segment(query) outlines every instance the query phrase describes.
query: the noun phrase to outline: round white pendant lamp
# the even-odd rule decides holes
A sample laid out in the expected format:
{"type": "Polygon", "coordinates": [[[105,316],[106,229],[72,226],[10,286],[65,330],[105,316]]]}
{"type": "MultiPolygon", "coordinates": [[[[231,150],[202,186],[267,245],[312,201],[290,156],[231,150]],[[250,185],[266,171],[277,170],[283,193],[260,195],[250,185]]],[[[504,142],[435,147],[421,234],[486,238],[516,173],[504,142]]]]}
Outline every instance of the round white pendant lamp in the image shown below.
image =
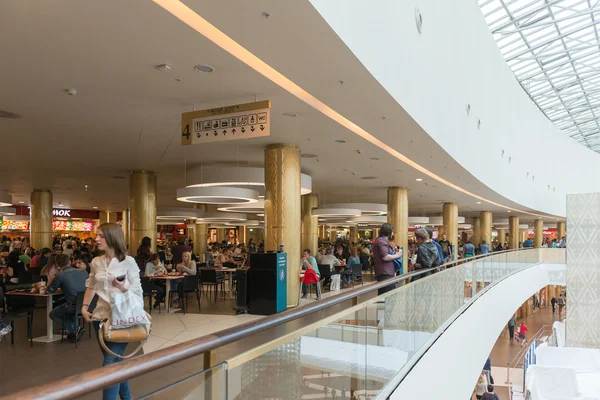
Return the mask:
{"type": "Polygon", "coordinates": [[[324,217],[337,218],[352,217],[356,217],[361,216],[361,210],[357,209],[333,208],[319,208],[313,210],[312,213],[313,216],[324,217]]]}
{"type": "Polygon", "coordinates": [[[322,208],[351,209],[357,209],[361,211],[361,216],[370,215],[380,216],[383,215],[387,215],[387,204],[369,203],[334,203],[332,204],[325,204],[319,207],[322,208]]]}
{"type": "Polygon", "coordinates": [[[247,221],[247,215],[242,213],[220,212],[202,212],[201,210],[196,218],[196,223],[199,224],[215,222],[220,222],[222,223],[234,221],[247,221]]]}
{"type": "MultiPolygon", "coordinates": [[[[443,217],[439,216],[440,217],[429,217],[429,225],[443,225],[443,217]]],[[[465,223],[465,217],[458,216],[457,221],[458,224],[465,223]]]]}
{"type": "Polygon", "coordinates": [[[229,212],[252,213],[264,213],[264,199],[260,199],[255,203],[236,205],[225,205],[221,207],[217,207],[219,211],[229,212]]]}
{"type": "Polygon", "coordinates": [[[246,204],[258,202],[259,193],[255,190],[235,187],[224,187],[218,186],[216,187],[190,187],[182,188],[177,190],[177,200],[185,202],[209,204],[246,204]]]}
{"type": "Polygon", "coordinates": [[[157,219],[191,219],[198,218],[198,216],[201,211],[197,209],[192,208],[176,207],[161,207],[157,209],[157,219]]]}

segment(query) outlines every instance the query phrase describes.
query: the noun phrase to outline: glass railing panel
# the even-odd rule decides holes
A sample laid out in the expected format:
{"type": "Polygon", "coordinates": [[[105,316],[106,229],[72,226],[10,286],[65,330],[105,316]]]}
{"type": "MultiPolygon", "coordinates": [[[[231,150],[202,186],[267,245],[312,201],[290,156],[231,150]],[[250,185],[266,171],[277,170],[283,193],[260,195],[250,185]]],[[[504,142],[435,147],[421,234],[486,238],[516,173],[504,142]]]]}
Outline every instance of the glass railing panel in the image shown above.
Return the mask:
{"type": "MultiPolygon", "coordinates": [[[[227,389],[227,363],[220,363],[215,366],[176,381],[166,386],[138,397],[140,399],[164,400],[179,399],[216,400],[225,400],[228,398],[227,389]]],[[[171,367],[174,370],[178,368],[178,364],[171,367]]]]}

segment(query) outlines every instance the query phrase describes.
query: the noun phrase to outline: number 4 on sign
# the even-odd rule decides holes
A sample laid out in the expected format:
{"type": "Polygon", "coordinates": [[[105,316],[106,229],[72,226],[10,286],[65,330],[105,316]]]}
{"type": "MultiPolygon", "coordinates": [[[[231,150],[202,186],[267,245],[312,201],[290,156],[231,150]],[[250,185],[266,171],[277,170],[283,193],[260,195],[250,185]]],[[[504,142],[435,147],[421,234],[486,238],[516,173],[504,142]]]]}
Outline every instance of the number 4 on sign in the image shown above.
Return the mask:
{"type": "Polygon", "coordinates": [[[182,137],[185,137],[189,140],[191,134],[190,133],[190,128],[188,123],[184,129],[182,133],[182,137]]]}

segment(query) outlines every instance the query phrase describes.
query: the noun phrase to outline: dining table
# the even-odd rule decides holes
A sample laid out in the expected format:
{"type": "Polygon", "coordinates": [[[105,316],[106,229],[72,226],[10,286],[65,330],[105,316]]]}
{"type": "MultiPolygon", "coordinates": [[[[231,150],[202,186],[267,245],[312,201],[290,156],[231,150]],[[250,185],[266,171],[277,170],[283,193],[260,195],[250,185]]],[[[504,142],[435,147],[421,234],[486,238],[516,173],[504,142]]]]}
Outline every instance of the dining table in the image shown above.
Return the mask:
{"type": "Polygon", "coordinates": [[[46,291],[45,293],[17,290],[7,291],[6,295],[17,296],[24,296],[42,298],[46,298],[46,306],[47,310],[46,315],[46,336],[37,337],[32,339],[35,342],[50,343],[61,339],[60,335],[54,335],[53,330],[53,320],[49,316],[50,312],[53,308],[53,295],[57,294],[61,294],[63,292],[50,293],[46,291]]]}
{"type": "Polygon", "coordinates": [[[171,286],[170,282],[174,280],[178,280],[182,279],[187,275],[181,274],[163,274],[165,275],[161,275],[149,276],[150,279],[159,280],[163,280],[166,282],[165,295],[166,302],[167,306],[167,312],[170,312],[170,296],[171,286]]]}
{"type": "Polygon", "coordinates": [[[239,268],[218,267],[213,269],[218,272],[222,272],[228,274],[229,288],[227,292],[227,298],[235,298],[235,294],[233,292],[233,274],[238,271],[239,268]]]}

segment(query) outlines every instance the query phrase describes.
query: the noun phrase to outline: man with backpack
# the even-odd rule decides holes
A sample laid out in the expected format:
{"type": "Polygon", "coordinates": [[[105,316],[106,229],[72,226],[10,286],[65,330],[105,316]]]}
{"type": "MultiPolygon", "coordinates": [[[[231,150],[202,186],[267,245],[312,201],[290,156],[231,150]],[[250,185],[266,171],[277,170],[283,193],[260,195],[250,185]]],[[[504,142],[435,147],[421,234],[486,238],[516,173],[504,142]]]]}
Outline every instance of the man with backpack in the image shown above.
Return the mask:
{"type": "MultiPolygon", "coordinates": [[[[427,269],[441,265],[441,261],[436,247],[432,242],[425,228],[420,228],[414,233],[418,244],[417,257],[415,265],[415,271],[422,269],[427,269]]],[[[431,274],[431,272],[412,278],[413,281],[422,278],[431,274]]]]}

